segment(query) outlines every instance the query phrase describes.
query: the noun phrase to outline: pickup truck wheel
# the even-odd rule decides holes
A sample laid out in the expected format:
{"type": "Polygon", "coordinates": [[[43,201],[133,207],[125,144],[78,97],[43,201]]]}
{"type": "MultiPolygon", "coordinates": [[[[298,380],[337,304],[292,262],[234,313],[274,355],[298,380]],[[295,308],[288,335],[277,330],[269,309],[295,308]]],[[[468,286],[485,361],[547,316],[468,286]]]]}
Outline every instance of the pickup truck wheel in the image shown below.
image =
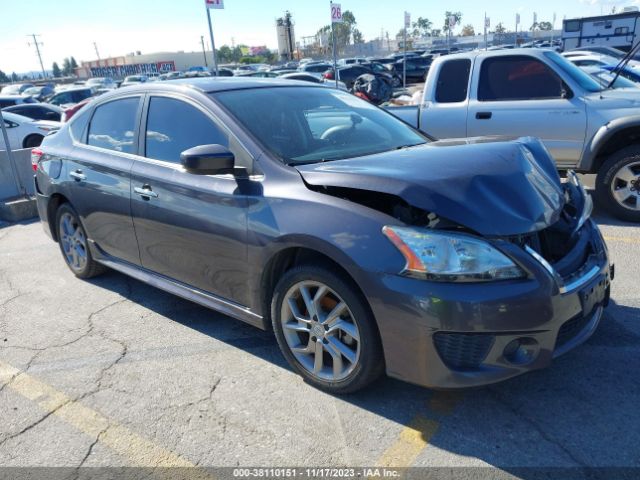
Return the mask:
{"type": "Polygon", "coordinates": [[[640,222],[640,146],[630,146],[611,155],[598,172],[596,183],[596,195],[598,200],[611,214],[620,219],[632,222],[640,222]]]}
{"type": "Polygon", "coordinates": [[[366,386],[381,375],[384,365],[381,344],[372,313],[362,296],[346,277],[327,268],[311,265],[301,265],[286,272],[276,286],[271,307],[272,324],[281,351],[291,366],[311,384],[320,389],[333,394],[354,392],[366,386]]]}

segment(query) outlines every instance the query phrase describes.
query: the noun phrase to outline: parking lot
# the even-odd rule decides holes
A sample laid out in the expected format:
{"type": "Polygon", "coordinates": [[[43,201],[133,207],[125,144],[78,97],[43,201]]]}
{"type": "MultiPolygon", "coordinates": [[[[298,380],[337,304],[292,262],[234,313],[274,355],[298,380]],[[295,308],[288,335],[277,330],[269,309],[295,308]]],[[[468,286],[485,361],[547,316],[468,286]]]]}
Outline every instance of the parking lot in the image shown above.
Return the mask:
{"type": "MultiPolygon", "coordinates": [[[[288,368],[271,335],[113,272],[89,281],[77,280],[66,267],[55,244],[48,239],[37,221],[0,227],[0,464],[4,467],[70,467],[71,476],[83,472],[76,467],[118,466],[147,467],[196,467],[189,472],[213,466],[493,467],[507,475],[532,479],[535,467],[567,467],[565,478],[584,473],[586,467],[640,467],[640,385],[636,376],[640,368],[640,296],[637,282],[640,257],[640,227],[621,224],[596,209],[596,215],[617,268],[610,304],[596,334],[584,345],[556,360],[553,366],[494,386],[459,392],[435,392],[386,378],[354,396],[332,397],[309,386],[288,368]]],[[[602,470],[603,478],[611,478],[611,471],[602,470]]]]}

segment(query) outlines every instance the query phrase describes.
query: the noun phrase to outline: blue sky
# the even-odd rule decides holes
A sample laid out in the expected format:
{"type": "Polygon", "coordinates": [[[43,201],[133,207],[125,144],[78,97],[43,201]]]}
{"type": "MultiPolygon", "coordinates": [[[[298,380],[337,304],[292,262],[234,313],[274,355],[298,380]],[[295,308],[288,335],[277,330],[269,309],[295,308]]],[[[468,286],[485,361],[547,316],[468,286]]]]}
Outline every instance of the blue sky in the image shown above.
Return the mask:
{"type": "MultiPolygon", "coordinates": [[[[53,61],[61,62],[64,57],[73,55],[78,61],[95,59],[93,41],[97,42],[101,57],[121,55],[138,50],[147,53],[162,51],[195,51],[199,49],[200,35],[207,35],[207,24],[203,0],[0,0],[0,18],[3,24],[0,28],[0,70],[7,72],[37,70],[39,66],[35,50],[27,45],[29,33],[41,34],[43,60],[46,68],[50,68],[53,61]]],[[[523,24],[528,27],[532,23],[534,8],[540,21],[553,19],[553,12],[557,13],[556,27],[560,27],[562,18],[593,15],[640,3],[640,0],[617,1],[613,0],[490,0],[483,2],[475,0],[450,0],[446,2],[431,0],[341,0],[342,9],[352,11],[366,40],[379,36],[382,29],[393,35],[401,28],[405,9],[412,14],[412,20],[420,16],[429,18],[438,26],[442,25],[445,10],[460,10],[463,14],[463,24],[472,23],[477,31],[481,31],[485,8],[493,26],[502,21],[508,29],[513,29],[516,11],[520,13],[523,24]]],[[[213,10],[213,17],[216,45],[231,44],[232,38],[239,44],[276,46],[275,19],[288,9],[293,13],[296,36],[312,35],[329,20],[329,2],[324,0],[225,0],[225,10],[213,10]]]]}

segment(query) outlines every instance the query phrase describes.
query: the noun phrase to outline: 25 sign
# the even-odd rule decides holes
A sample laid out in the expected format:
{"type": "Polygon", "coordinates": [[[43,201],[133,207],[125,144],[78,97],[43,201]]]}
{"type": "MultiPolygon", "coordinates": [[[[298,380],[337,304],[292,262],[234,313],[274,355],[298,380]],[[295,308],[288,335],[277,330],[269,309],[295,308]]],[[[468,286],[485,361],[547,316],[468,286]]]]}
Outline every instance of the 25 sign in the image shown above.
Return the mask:
{"type": "Polygon", "coordinates": [[[332,23],[341,23],[343,22],[342,15],[341,4],[331,3],[331,19],[332,23]]]}

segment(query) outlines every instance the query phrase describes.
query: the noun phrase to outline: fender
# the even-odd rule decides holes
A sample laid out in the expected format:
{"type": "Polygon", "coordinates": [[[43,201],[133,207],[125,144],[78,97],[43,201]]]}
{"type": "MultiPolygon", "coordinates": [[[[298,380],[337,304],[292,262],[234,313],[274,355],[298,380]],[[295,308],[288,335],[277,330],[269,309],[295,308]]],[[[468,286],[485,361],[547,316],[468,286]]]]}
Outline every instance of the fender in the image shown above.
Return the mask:
{"type": "Polygon", "coordinates": [[[598,153],[605,144],[609,140],[617,133],[625,129],[633,127],[640,127],[640,115],[633,115],[617,118],[608,122],[600,128],[586,144],[582,154],[581,160],[578,166],[578,171],[592,171],[598,153]]]}

